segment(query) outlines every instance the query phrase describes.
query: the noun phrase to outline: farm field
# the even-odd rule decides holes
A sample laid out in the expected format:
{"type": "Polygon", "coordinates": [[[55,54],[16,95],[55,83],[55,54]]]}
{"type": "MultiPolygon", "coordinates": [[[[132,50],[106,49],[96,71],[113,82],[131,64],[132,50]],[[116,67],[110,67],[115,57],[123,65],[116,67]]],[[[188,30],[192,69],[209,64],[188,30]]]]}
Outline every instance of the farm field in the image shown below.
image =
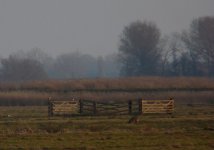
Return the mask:
{"type": "Polygon", "coordinates": [[[141,77],[137,78],[101,79],[88,79],[70,80],[38,81],[14,83],[0,83],[0,149],[11,150],[23,150],[27,149],[44,150],[60,149],[71,150],[106,150],[110,149],[135,150],[168,150],[180,149],[191,150],[195,149],[204,150],[214,150],[214,81],[212,78],[174,77],[169,78],[163,77],[141,77]],[[175,102],[175,112],[171,115],[151,114],[141,115],[139,123],[135,124],[129,124],[128,121],[133,115],[107,115],[93,116],[92,114],[81,116],[55,116],[48,118],[48,100],[50,96],[55,100],[72,100],[70,99],[95,101],[99,103],[115,101],[120,102],[136,101],[140,99],[149,100],[160,100],[174,98],[175,102]]]}
{"type": "Polygon", "coordinates": [[[56,149],[79,150],[121,149],[126,150],[143,150],[141,149],[150,150],[182,149],[189,150],[195,149],[202,150],[209,150],[214,149],[214,105],[176,105],[174,115],[155,114],[151,115],[140,115],[140,120],[138,124],[129,124],[126,122],[132,117],[128,115],[104,116],[94,116],[54,117],[48,118],[47,111],[47,106],[26,106],[0,107],[0,149],[25,149],[48,150],[56,149]]]}

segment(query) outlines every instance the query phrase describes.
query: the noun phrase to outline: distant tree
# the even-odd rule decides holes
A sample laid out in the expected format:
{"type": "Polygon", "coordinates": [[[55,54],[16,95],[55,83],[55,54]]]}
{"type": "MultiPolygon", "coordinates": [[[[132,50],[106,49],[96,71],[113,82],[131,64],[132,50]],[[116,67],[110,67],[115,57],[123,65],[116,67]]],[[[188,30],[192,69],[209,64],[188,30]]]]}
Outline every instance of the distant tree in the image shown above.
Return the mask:
{"type": "Polygon", "coordinates": [[[33,48],[27,51],[20,50],[11,54],[11,56],[16,58],[23,59],[29,59],[37,61],[41,64],[48,75],[50,77],[52,77],[53,73],[52,71],[52,67],[54,60],[53,58],[46,53],[41,49],[36,47],[37,48],[33,48]]]}
{"type": "Polygon", "coordinates": [[[184,42],[183,41],[183,35],[179,33],[173,33],[168,36],[164,37],[162,46],[161,46],[163,50],[162,49],[161,61],[162,69],[161,73],[162,75],[173,76],[196,76],[200,75],[200,73],[196,66],[199,64],[197,63],[195,57],[192,57],[191,52],[186,46],[184,42]]]}
{"type": "Polygon", "coordinates": [[[163,37],[160,41],[159,46],[161,50],[161,56],[159,66],[159,71],[161,76],[166,76],[170,74],[169,71],[170,66],[172,62],[172,51],[170,47],[169,40],[170,39],[169,36],[167,36],[163,37]]]}
{"type": "Polygon", "coordinates": [[[180,73],[178,73],[182,76],[195,76],[197,75],[193,73],[195,73],[193,69],[194,69],[194,65],[190,56],[188,52],[183,52],[180,57],[178,61],[180,68],[180,73]]]}
{"type": "Polygon", "coordinates": [[[79,52],[70,52],[72,53],[63,54],[57,57],[54,64],[54,69],[53,69],[55,73],[55,78],[59,78],[63,79],[67,78],[79,78],[92,77],[96,77],[97,75],[97,62],[95,58],[91,56],[86,54],[82,54],[79,52]]]}
{"type": "Polygon", "coordinates": [[[104,61],[102,56],[99,56],[97,59],[97,65],[98,69],[97,67],[98,71],[98,77],[103,77],[104,73],[104,61]]]}
{"type": "Polygon", "coordinates": [[[121,66],[119,62],[118,61],[118,54],[114,53],[112,54],[106,55],[103,60],[103,76],[106,77],[119,77],[120,73],[121,66]]]}
{"type": "Polygon", "coordinates": [[[183,59],[183,58],[187,58],[183,56],[185,55],[183,54],[187,54],[186,50],[183,45],[183,43],[181,39],[181,34],[177,33],[173,33],[167,37],[167,41],[166,44],[165,49],[168,53],[168,58],[167,58],[170,62],[168,66],[169,67],[167,71],[167,75],[172,76],[183,76],[183,68],[181,64],[182,63],[184,63],[180,61],[185,59],[183,59]],[[182,59],[181,58],[182,56],[182,59]]]}
{"type": "Polygon", "coordinates": [[[187,31],[183,33],[183,40],[185,43],[189,51],[193,64],[195,64],[195,73],[201,74],[200,73],[200,71],[205,69],[201,69],[203,68],[207,68],[207,71],[203,71],[205,72],[203,73],[208,72],[209,77],[210,76],[214,76],[214,17],[208,16],[204,16],[206,17],[202,17],[195,19],[191,22],[190,29],[187,31]]]}
{"type": "Polygon", "coordinates": [[[119,53],[120,60],[122,64],[122,69],[121,71],[122,75],[127,76],[132,76],[151,75],[155,75],[157,72],[157,65],[160,59],[160,52],[158,46],[158,45],[160,38],[160,32],[156,25],[154,23],[150,22],[146,22],[136,21],[125,27],[120,38],[119,53]]]}
{"type": "Polygon", "coordinates": [[[23,59],[17,58],[13,56],[9,56],[9,58],[1,59],[1,71],[0,69],[1,75],[1,79],[5,81],[20,81],[33,80],[37,80],[46,79],[47,77],[46,73],[43,68],[41,64],[38,61],[29,59],[23,59]]]}

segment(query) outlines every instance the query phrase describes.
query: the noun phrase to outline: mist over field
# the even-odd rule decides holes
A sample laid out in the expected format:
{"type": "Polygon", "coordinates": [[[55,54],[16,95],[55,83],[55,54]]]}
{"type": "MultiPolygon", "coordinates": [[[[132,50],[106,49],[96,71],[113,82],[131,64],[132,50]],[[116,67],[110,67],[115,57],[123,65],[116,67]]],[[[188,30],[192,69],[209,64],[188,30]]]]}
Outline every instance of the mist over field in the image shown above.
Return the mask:
{"type": "Polygon", "coordinates": [[[192,149],[207,150],[214,150],[214,8],[214,0],[0,0],[0,149],[13,150],[95,150],[169,150],[180,149],[188,150],[192,149]]]}
{"type": "Polygon", "coordinates": [[[48,0],[44,1],[40,0],[36,1],[21,0],[17,1],[14,0],[10,1],[0,1],[0,61],[0,81],[24,81],[33,80],[56,79],[98,78],[112,78],[124,76],[214,76],[213,66],[214,58],[213,54],[214,12],[212,7],[214,4],[213,0],[182,0],[178,1],[174,0],[161,0],[157,1],[145,0],[140,1],[136,0],[131,1],[127,0],[88,0],[90,1],[78,0],[68,1],[48,0]]]}

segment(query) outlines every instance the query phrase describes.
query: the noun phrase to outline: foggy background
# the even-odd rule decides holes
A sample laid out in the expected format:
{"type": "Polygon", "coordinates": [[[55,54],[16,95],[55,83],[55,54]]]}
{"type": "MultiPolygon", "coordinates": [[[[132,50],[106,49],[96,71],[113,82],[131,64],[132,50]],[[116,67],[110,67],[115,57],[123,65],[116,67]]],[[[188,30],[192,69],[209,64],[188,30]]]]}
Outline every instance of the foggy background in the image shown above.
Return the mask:
{"type": "MultiPolygon", "coordinates": [[[[0,81],[13,81],[38,80],[50,78],[55,79],[66,79],[89,78],[129,76],[214,76],[214,54],[214,47],[213,43],[214,21],[214,0],[108,0],[0,0],[0,81]],[[157,42],[152,45],[152,37],[149,42],[142,41],[142,39],[136,38],[135,42],[138,43],[134,49],[142,49],[141,58],[135,53],[135,58],[127,57],[121,39],[125,37],[125,41],[130,38],[124,34],[125,30],[133,25],[141,28],[143,24],[145,33],[137,32],[136,37],[143,35],[154,25],[153,31],[157,31],[158,35],[157,42]],[[202,23],[206,29],[201,32],[209,36],[201,37],[201,41],[195,41],[192,37],[191,28],[190,24],[199,21],[201,17],[202,23]],[[204,40],[209,41],[210,47],[205,44],[203,48],[190,47],[204,40]],[[145,48],[149,45],[154,49],[152,55],[148,53],[152,50],[145,48]],[[198,49],[192,53],[191,49],[198,49]],[[212,16],[207,18],[204,16],[212,16]],[[205,49],[206,51],[199,51],[205,49]]],[[[150,38],[149,36],[144,39],[150,38]]]]}
{"type": "Polygon", "coordinates": [[[117,52],[118,46],[119,36],[126,25],[133,21],[140,20],[150,20],[155,22],[163,34],[167,34],[173,32],[178,32],[188,27],[191,20],[197,17],[209,15],[214,15],[214,0],[0,0],[0,57],[7,57],[10,53],[21,49],[27,51],[33,48],[37,47],[54,56],[63,53],[80,50],[83,53],[91,54],[96,56],[109,54],[117,52]]]}

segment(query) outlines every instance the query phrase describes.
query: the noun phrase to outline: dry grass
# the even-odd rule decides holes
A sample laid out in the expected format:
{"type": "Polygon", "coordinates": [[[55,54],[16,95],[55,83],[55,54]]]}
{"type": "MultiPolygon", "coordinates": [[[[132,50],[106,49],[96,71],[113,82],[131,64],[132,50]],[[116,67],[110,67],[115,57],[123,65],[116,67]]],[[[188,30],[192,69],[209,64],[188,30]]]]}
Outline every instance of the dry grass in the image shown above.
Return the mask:
{"type": "Polygon", "coordinates": [[[47,118],[47,107],[21,107],[0,107],[0,114],[4,115],[0,117],[0,149],[36,149],[40,150],[47,149],[97,149],[97,150],[101,149],[105,150],[110,149],[137,150],[146,149],[151,150],[156,149],[161,150],[170,149],[174,150],[175,149],[192,149],[209,150],[213,149],[213,142],[214,136],[213,132],[214,126],[213,106],[199,106],[201,107],[185,106],[178,106],[173,117],[171,117],[164,115],[144,115],[140,116],[139,124],[128,124],[127,122],[131,116],[122,115],[124,116],[80,116],[68,118],[58,117],[54,117],[50,119],[47,118]],[[11,114],[11,118],[3,117],[7,114],[11,114]]]}
{"type": "Polygon", "coordinates": [[[126,101],[131,100],[146,99],[150,100],[151,99],[168,99],[172,97],[174,98],[176,103],[185,103],[183,104],[192,103],[205,103],[214,104],[214,94],[212,91],[194,92],[188,92],[184,91],[178,92],[174,91],[172,92],[77,92],[67,93],[66,96],[68,97],[72,97],[76,99],[96,100],[97,101],[126,101]]]}
{"type": "Polygon", "coordinates": [[[61,91],[84,90],[129,90],[156,89],[214,89],[214,79],[210,78],[198,77],[133,77],[132,78],[128,78],[106,79],[89,79],[67,80],[57,80],[39,81],[35,81],[20,83],[3,83],[0,85],[0,89],[3,90],[24,90],[47,91],[61,91]]]}
{"type": "Polygon", "coordinates": [[[78,100],[82,99],[84,100],[105,101],[126,101],[133,100],[135,101],[139,99],[170,99],[168,98],[172,97],[175,99],[175,103],[179,104],[183,103],[184,104],[192,104],[196,103],[205,104],[214,104],[214,92],[212,91],[191,92],[183,91],[175,92],[177,91],[167,92],[71,92],[64,94],[66,93],[55,93],[37,92],[25,91],[27,92],[19,91],[14,91],[10,92],[0,92],[0,105],[6,106],[23,105],[47,105],[48,99],[51,96],[53,100],[69,100],[73,99],[73,98],[78,100]]]}
{"type": "Polygon", "coordinates": [[[0,105],[46,105],[49,96],[53,97],[55,99],[67,99],[71,98],[93,100],[103,101],[114,100],[120,101],[135,100],[143,98],[144,99],[168,99],[169,97],[173,97],[177,103],[214,103],[214,81],[212,78],[180,77],[135,77],[131,78],[105,79],[97,79],[61,80],[37,81],[26,82],[22,83],[4,83],[0,84],[0,105]]]}
{"type": "Polygon", "coordinates": [[[122,149],[135,149],[137,150],[146,149],[150,150],[155,149],[165,150],[166,149],[193,149],[210,150],[214,147],[213,143],[214,136],[213,132],[214,128],[214,112],[213,105],[191,105],[194,103],[203,103],[214,104],[214,80],[210,78],[182,78],[142,77],[144,78],[97,79],[91,80],[81,79],[83,80],[51,81],[38,81],[22,83],[5,83],[0,85],[0,104],[5,105],[46,105],[49,96],[58,99],[67,99],[71,98],[95,100],[100,101],[118,100],[123,101],[140,99],[166,99],[170,97],[174,97],[176,103],[174,116],[156,115],[142,115],[138,124],[128,124],[127,121],[132,117],[127,115],[115,116],[101,116],[97,117],[89,116],[78,116],[69,118],[55,117],[48,119],[47,106],[41,107],[37,106],[31,107],[0,107],[0,149],[36,149],[40,150],[47,149],[122,149]],[[189,105],[178,105],[182,103],[189,105]]]}
{"type": "Polygon", "coordinates": [[[27,91],[29,92],[21,91],[12,91],[8,92],[0,92],[0,105],[8,106],[21,105],[46,105],[47,103],[48,97],[51,95],[48,93],[42,93],[27,91]]]}

